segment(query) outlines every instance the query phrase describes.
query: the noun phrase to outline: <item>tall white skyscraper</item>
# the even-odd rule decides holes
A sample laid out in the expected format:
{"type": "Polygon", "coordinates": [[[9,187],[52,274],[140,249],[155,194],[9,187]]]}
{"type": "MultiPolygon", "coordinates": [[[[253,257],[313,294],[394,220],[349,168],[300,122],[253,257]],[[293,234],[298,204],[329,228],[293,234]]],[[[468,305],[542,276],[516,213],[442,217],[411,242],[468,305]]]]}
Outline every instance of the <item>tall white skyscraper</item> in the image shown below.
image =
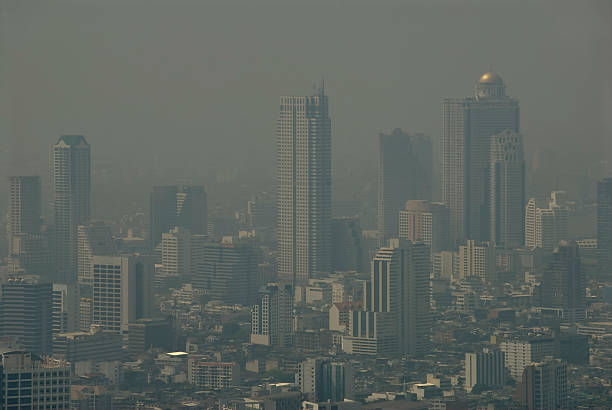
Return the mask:
{"type": "Polygon", "coordinates": [[[505,129],[502,133],[493,136],[490,140],[490,163],[489,184],[490,240],[495,242],[495,246],[511,249],[522,247],[524,240],[525,180],[525,164],[523,148],[522,135],[505,129]]]}
{"type": "Polygon", "coordinates": [[[569,211],[564,201],[565,192],[561,191],[552,191],[547,209],[537,207],[536,198],[530,198],[527,202],[525,210],[525,247],[532,249],[535,248],[540,248],[546,251],[551,251],[558,245],[560,241],[568,239],[568,217],[569,211]]]}
{"type": "Polygon", "coordinates": [[[90,146],[83,136],[61,136],[53,147],[52,156],[54,199],[55,253],[59,283],[77,283],[77,226],[89,223],[90,215],[91,175],[91,157],[90,146]]]}
{"type": "Polygon", "coordinates": [[[441,187],[442,201],[450,208],[451,242],[456,244],[467,239],[482,241],[488,240],[489,232],[489,219],[487,190],[490,161],[490,140],[492,136],[506,130],[519,132],[519,101],[506,95],[504,82],[497,73],[487,72],[481,76],[475,87],[473,96],[459,99],[444,99],[442,106],[442,131],[440,145],[441,187]]]}
{"type": "Polygon", "coordinates": [[[280,113],[277,125],[277,150],[278,160],[277,167],[278,189],[278,271],[280,279],[285,282],[304,283],[309,279],[330,270],[331,204],[331,121],[328,115],[328,99],[322,85],[319,92],[312,96],[281,96],[280,101],[280,113]]]}

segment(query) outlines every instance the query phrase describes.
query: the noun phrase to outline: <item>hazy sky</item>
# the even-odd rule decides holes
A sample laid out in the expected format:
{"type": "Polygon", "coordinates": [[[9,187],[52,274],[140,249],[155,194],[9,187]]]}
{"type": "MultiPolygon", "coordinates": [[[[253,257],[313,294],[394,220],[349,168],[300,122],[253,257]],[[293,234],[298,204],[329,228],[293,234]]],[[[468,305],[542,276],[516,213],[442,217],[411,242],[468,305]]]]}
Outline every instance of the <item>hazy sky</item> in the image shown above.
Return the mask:
{"type": "Polygon", "coordinates": [[[568,152],[573,149],[585,164],[612,157],[612,64],[612,1],[316,1],[284,1],[80,0],[68,1],[0,0],[0,131],[2,172],[41,172],[47,169],[49,147],[61,133],[82,133],[89,139],[97,162],[120,164],[122,169],[183,168],[197,172],[217,168],[274,169],[275,131],[279,94],[306,94],[325,75],[333,124],[333,150],[339,172],[346,172],[376,158],[376,134],[398,127],[439,136],[441,98],[469,95],[478,76],[491,67],[505,79],[508,93],[521,101],[521,127],[529,150],[559,147],[568,152]]]}

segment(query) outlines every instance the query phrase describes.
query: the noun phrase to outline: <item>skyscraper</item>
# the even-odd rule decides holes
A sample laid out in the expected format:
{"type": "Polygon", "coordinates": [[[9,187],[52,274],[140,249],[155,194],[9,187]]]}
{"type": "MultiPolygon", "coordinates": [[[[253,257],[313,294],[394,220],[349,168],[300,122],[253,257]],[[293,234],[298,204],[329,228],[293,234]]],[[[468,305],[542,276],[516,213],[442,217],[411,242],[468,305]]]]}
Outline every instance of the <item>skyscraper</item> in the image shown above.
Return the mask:
{"type": "Polygon", "coordinates": [[[552,191],[547,208],[541,208],[537,207],[536,198],[530,198],[527,202],[525,210],[525,247],[531,249],[536,248],[540,248],[546,251],[552,251],[558,245],[560,241],[568,239],[568,215],[569,211],[564,201],[565,192],[561,191],[552,191]]]}
{"type": "Polygon", "coordinates": [[[155,186],[150,196],[149,219],[149,231],[150,245],[153,250],[159,244],[162,239],[162,234],[176,226],[176,205],[178,189],[177,186],[155,186]]]}
{"type": "Polygon", "coordinates": [[[91,157],[90,146],[83,136],[61,136],[53,147],[52,159],[53,163],[54,213],[55,235],[55,253],[58,276],[58,281],[62,283],[77,283],[77,226],[89,223],[90,214],[91,178],[91,157]]]}
{"type": "Polygon", "coordinates": [[[575,241],[561,241],[559,245],[552,253],[552,259],[545,271],[542,280],[542,298],[544,307],[559,309],[564,320],[572,322],[584,321],[586,309],[586,281],[581,269],[581,260],[578,246],[575,241]]]}
{"type": "Polygon", "coordinates": [[[522,381],[517,388],[517,394],[520,403],[528,410],[569,409],[570,405],[568,390],[568,385],[567,364],[559,359],[546,358],[543,362],[531,364],[525,368],[522,377],[522,381]]]}
{"type": "Polygon", "coordinates": [[[176,217],[177,225],[189,229],[193,235],[206,235],[208,227],[207,214],[208,216],[207,205],[207,195],[204,186],[190,185],[186,185],[176,194],[176,217]]]}
{"type": "Polygon", "coordinates": [[[462,278],[468,278],[475,277],[479,278],[483,281],[490,282],[495,279],[496,267],[496,253],[495,249],[491,244],[487,242],[479,244],[472,240],[467,240],[465,245],[459,246],[459,276],[462,278]]]}
{"type": "Polygon", "coordinates": [[[353,384],[354,382],[352,368],[348,363],[334,363],[328,359],[318,358],[311,358],[299,363],[296,375],[296,383],[302,392],[310,400],[316,402],[342,402],[346,398],[353,398],[354,389],[353,384]]]}
{"type": "Polygon", "coordinates": [[[278,234],[278,272],[281,280],[294,283],[305,283],[308,279],[330,271],[331,163],[331,121],[328,115],[328,100],[322,85],[320,91],[314,96],[281,96],[280,101],[280,113],[277,124],[278,234]]]}
{"type": "Polygon", "coordinates": [[[492,136],[506,130],[519,132],[519,101],[506,95],[504,82],[500,76],[489,71],[481,76],[475,87],[473,96],[460,99],[445,99],[442,104],[442,129],[440,145],[441,184],[442,200],[450,209],[451,240],[455,245],[467,238],[479,241],[489,240],[489,220],[487,187],[490,162],[490,140],[492,136]]]}
{"type": "Polygon", "coordinates": [[[0,285],[0,335],[17,339],[25,349],[38,354],[50,354],[52,347],[52,285],[48,283],[39,283],[33,279],[13,278],[0,285]]]}
{"type": "Polygon", "coordinates": [[[418,200],[410,200],[406,202],[403,210],[399,212],[399,238],[415,242],[424,242],[429,248],[432,253],[450,249],[449,232],[449,211],[447,207],[440,203],[418,200]]]}
{"type": "Polygon", "coordinates": [[[405,133],[400,129],[396,129],[390,134],[379,134],[378,192],[378,228],[380,239],[383,244],[388,238],[398,238],[398,216],[407,200],[431,200],[432,172],[432,149],[430,137],[421,134],[411,135],[405,133]]]}
{"type": "Polygon", "coordinates": [[[494,242],[496,246],[511,249],[522,247],[524,240],[525,184],[525,164],[522,140],[522,135],[505,129],[502,133],[493,136],[490,140],[489,206],[490,218],[489,222],[490,230],[490,240],[494,242]]]}
{"type": "Polygon", "coordinates": [[[600,272],[604,274],[608,278],[612,277],[612,178],[606,178],[598,182],[597,189],[597,234],[599,258],[600,272]]]}
{"type": "Polygon", "coordinates": [[[465,388],[469,393],[477,386],[487,388],[502,388],[505,384],[504,352],[500,351],[488,351],[486,348],[485,351],[480,353],[466,353],[465,358],[465,388]]]}
{"type": "Polygon", "coordinates": [[[251,310],[251,331],[250,340],[251,344],[258,344],[270,346],[287,347],[291,346],[292,340],[292,329],[293,325],[292,320],[293,292],[290,285],[283,285],[274,283],[270,283],[261,287],[258,294],[258,300],[251,310]]]}
{"type": "Polygon", "coordinates": [[[101,222],[94,222],[86,225],[80,225],[77,227],[78,245],[78,261],[77,265],[78,269],[78,280],[80,284],[91,286],[92,280],[91,260],[94,255],[100,256],[113,255],[117,249],[112,234],[111,227],[101,222]]]}

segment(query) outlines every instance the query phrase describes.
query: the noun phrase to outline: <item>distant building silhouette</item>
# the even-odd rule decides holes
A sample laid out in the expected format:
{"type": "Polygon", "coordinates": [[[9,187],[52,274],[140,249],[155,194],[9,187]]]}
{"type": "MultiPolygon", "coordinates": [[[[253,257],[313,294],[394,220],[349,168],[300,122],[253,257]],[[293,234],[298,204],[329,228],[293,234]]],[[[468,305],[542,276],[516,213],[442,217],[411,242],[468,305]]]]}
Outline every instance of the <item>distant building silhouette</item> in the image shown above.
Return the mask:
{"type": "Polygon", "coordinates": [[[564,200],[565,192],[561,191],[552,191],[547,209],[537,207],[535,198],[528,199],[525,211],[525,247],[529,249],[540,248],[546,251],[552,251],[558,245],[560,241],[568,239],[568,216],[569,212],[564,200]]]}
{"type": "Polygon", "coordinates": [[[598,182],[597,189],[597,238],[599,258],[600,271],[608,278],[612,277],[612,178],[606,178],[598,182]]]}

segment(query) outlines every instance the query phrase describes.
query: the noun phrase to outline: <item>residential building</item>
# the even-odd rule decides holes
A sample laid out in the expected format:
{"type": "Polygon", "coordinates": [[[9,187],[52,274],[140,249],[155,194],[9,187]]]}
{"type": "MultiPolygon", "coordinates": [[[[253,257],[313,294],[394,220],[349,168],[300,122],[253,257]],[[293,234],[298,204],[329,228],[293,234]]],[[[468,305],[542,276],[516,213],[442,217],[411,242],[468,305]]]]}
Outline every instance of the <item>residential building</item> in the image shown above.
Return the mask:
{"type": "Polygon", "coordinates": [[[530,198],[527,202],[525,210],[525,247],[530,249],[537,248],[550,252],[558,245],[561,240],[568,240],[568,220],[569,210],[564,201],[565,193],[562,191],[552,191],[547,208],[541,208],[537,207],[536,198],[530,198]]]}
{"type": "Polygon", "coordinates": [[[335,363],[328,359],[318,358],[313,358],[299,363],[298,370],[296,374],[296,384],[307,399],[315,402],[342,401],[345,399],[353,398],[354,393],[352,369],[349,364],[341,363],[335,363]]]}
{"type": "Polygon", "coordinates": [[[539,338],[521,339],[505,340],[501,342],[500,349],[504,354],[505,366],[510,371],[510,375],[516,380],[521,380],[524,369],[533,362],[537,362],[542,361],[546,356],[555,357],[557,354],[557,344],[555,338],[543,337],[537,337],[539,338]]]}
{"type": "Polygon", "coordinates": [[[277,124],[277,151],[278,155],[277,172],[278,183],[277,202],[278,221],[277,230],[279,280],[294,285],[304,283],[309,279],[330,272],[331,230],[330,224],[332,207],[331,202],[331,120],[328,115],[328,100],[322,84],[319,92],[312,96],[281,96],[280,101],[280,112],[277,124]]]}
{"type": "Polygon", "coordinates": [[[251,309],[251,334],[250,338],[251,344],[259,344],[271,346],[287,347],[291,345],[293,322],[292,312],[293,300],[293,291],[291,285],[283,285],[274,283],[270,283],[261,287],[259,291],[257,302],[251,309]]]}
{"type": "Polygon", "coordinates": [[[465,358],[465,388],[469,393],[476,387],[487,389],[497,389],[502,388],[505,384],[505,361],[504,352],[499,350],[491,351],[486,349],[480,353],[466,353],[465,358]]]}
{"type": "Polygon", "coordinates": [[[517,100],[506,95],[506,87],[501,77],[494,72],[487,72],[481,76],[474,88],[474,95],[466,98],[447,98],[442,103],[442,134],[440,140],[440,171],[442,195],[442,201],[450,210],[450,243],[457,244],[468,238],[477,241],[485,241],[489,239],[487,198],[486,191],[490,161],[490,140],[492,136],[506,130],[519,132],[519,104],[517,100]]]}
{"type": "Polygon", "coordinates": [[[483,281],[490,282],[495,279],[496,269],[496,252],[494,246],[488,242],[479,244],[472,240],[468,240],[465,245],[459,246],[459,274],[460,278],[470,278],[475,277],[479,278],[483,281]]]}
{"type": "Polygon", "coordinates": [[[451,244],[449,238],[449,209],[442,203],[419,200],[410,200],[405,203],[404,209],[399,212],[399,239],[408,240],[414,242],[422,242],[429,247],[432,254],[451,249],[451,244]]]}
{"type": "Polygon", "coordinates": [[[398,238],[398,216],[407,200],[431,200],[432,192],[432,146],[430,137],[422,134],[410,135],[396,128],[391,134],[379,134],[378,191],[378,230],[381,243],[385,243],[389,238],[398,238]]]}
{"type": "Polygon", "coordinates": [[[53,312],[52,305],[52,285],[48,283],[38,283],[35,279],[13,278],[0,285],[0,336],[14,338],[28,351],[41,355],[51,353],[53,312]]]}
{"type": "Polygon", "coordinates": [[[217,390],[220,390],[238,386],[240,383],[240,368],[237,363],[223,362],[213,362],[205,361],[203,357],[196,355],[190,355],[188,359],[188,382],[195,386],[217,390]]]}
{"type": "Polygon", "coordinates": [[[494,242],[496,246],[506,249],[522,248],[525,237],[524,231],[525,223],[524,215],[525,209],[525,164],[522,135],[510,130],[506,130],[498,134],[491,136],[490,142],[489,199],[489,223],[490,231],[489,240],[494,242]]]}

